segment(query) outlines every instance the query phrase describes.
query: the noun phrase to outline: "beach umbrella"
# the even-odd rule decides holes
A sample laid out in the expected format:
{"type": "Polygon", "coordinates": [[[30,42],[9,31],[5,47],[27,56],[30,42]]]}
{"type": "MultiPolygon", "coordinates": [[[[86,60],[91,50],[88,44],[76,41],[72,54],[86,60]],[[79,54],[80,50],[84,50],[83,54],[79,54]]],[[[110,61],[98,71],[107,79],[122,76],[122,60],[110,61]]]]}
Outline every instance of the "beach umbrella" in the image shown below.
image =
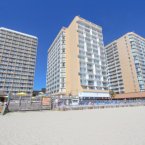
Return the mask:
{"type": "Polygon", "coordinates": [[[21,96],[27,96],[27,93],[23,92],[20,92],[15,95],[23,97],[21,96]]]}
{"type": "Polygon", "coordinates": [[[27,96],[27,93],[23,92],[18,92],[20,93],[15,94],[20,97],[19,100],[19,108],[21,104],[21,97],[27,96]]]}

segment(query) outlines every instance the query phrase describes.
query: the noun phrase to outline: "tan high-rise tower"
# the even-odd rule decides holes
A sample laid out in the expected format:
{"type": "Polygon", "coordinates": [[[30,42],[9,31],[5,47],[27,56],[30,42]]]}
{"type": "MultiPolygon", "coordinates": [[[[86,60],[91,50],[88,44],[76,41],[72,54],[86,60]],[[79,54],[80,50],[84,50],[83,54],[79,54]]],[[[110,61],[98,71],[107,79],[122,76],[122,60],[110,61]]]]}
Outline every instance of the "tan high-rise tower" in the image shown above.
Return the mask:
{"type": "Polygon", "coordinates": [[[69,26],[68,28],[62,28],[50,47],[48,51],[48,55],[47,78],[47,92],[51,95],[67,95],[83,97],[109,97],[107,89],[106,63],[106,59],[103,41],[102,31],[101,27],[86,20],[77,16],[76,16],[69,26]]]}
{"type": "Polygon", "coordinates": [[[105,47],[107,59],[108,80],[109,85],[109,89],[110,89],[117,93],[127,93],[132,92],[145,91],[145,44],[145,39],[138,35],[133,32],[132,32],[125,34],[125,35],[109,44],[105,47]]]}

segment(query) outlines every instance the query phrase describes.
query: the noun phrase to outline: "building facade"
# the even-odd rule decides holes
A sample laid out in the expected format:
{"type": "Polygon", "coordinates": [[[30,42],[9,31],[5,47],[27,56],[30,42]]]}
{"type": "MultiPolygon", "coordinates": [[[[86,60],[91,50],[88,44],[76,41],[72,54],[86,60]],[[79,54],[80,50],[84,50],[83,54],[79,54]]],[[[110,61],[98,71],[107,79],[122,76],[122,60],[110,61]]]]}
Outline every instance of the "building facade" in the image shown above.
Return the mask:
{"type": "Polygon", "coordinates": [[[109,89],[112,90],[117,93],[127,93],[134,92],[145,91],[145,59],[144,61],[145,55],[145,39],[142,37],[133,32],[129,32],[120,38],[107,45],[105,48],[107,60],[107,69],[108,77],[109,89]]]}
{"type": "Polygon", "coordinates": [[[69,26],[66,28],[62,28],[61,30],[53,42],[51,46],[48,50],[47,76],[47,80],[46,82],[47,86],[46,88],[47,92],[51,95],[65,95],[69,96],[90,97],[109,97],[107,85],[106,61],[105,51],[104,47],[102,31],[101,27],[82,18],[76,16],[69,26]]]}
{"type": "Polygon", "coordinates": [[[50,47],[48,51],[48,55],[47,70],[47,77],[46,89],[49,94],[65,94],[66,92],[66,38],[65,40],[66,35],[65,28],[62,28],[61,30],[54,41],[50,47]]]}
{"type": "Polygon", "coordinates": [[[19,92],[24,92],[30,95],[32,94],[33,90],[34,76],[36,59],[37,47],[37,41],[38,41],[37,37],[36,37],[22,33],[16,31],[1,27],[0,30],[0,90],[1,90],[8,94],[9,93],[15,94],[19,92]]]}

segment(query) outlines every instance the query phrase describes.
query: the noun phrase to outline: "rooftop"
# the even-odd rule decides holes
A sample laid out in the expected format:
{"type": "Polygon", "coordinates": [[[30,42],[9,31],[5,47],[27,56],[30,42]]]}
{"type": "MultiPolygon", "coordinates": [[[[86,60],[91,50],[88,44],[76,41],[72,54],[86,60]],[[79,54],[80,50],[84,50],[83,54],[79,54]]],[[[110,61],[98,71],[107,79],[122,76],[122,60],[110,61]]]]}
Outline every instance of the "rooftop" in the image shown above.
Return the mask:
{"type": "Polygon", "coordinates": [[[39,39],[35,36],[24,33],[13,30],[7,28],[1,27],[0,26],[0,30],[4,30],[9,31],[13,33],[15,33],[29,37],[37,39],[39,39]]]}

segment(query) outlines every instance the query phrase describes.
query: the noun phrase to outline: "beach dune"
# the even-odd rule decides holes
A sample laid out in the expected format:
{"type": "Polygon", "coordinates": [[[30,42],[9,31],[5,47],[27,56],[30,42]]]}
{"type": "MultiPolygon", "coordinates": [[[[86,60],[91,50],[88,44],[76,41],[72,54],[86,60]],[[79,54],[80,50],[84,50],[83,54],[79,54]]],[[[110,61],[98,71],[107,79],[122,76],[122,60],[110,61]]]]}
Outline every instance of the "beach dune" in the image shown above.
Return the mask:
{"type": "Polygon", "coordinates": [[[100,109],[92,110],[70,111],[51,111],[29,112],[19,112],[6,114],[5,116],[0,116],[0,145],[145,145],[145,107],[126,107],[124,108],[100,109]]]}

